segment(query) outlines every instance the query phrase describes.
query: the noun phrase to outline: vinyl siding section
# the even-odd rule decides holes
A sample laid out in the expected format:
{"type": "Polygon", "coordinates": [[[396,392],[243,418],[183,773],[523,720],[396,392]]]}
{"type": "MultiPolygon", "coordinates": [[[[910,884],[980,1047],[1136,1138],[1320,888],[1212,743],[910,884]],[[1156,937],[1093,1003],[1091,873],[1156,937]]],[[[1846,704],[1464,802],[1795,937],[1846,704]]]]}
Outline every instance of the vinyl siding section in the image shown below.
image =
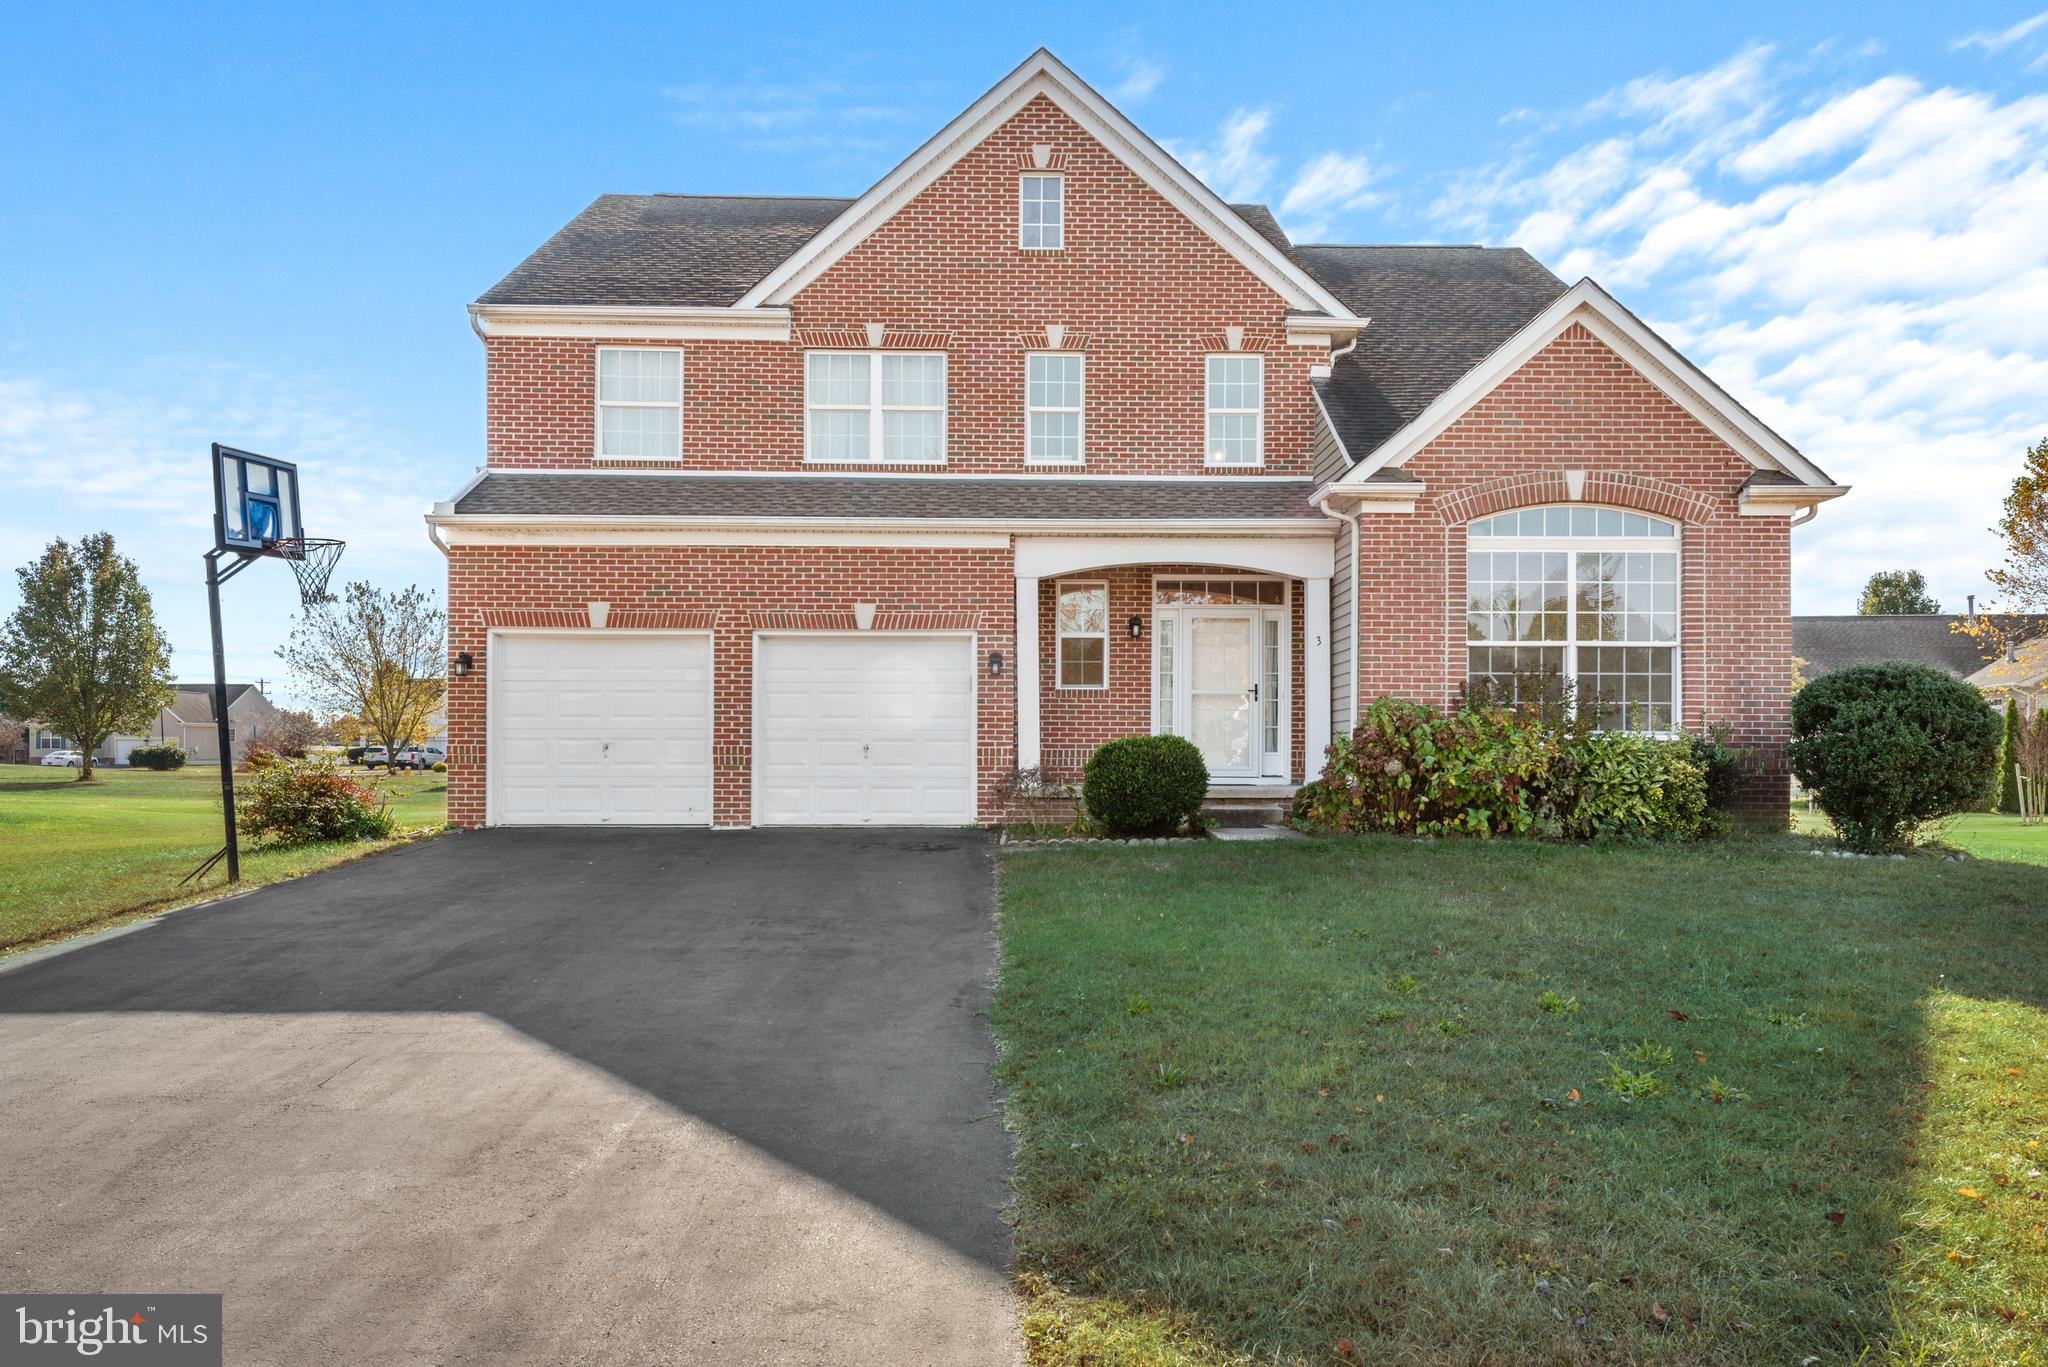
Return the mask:
{"type": "MultiPolygon", "coordinates": [[[[1357,676],[1352,636],[1353,604],[1356,594],[1355,539],[1349,526],[1338,535],[1331,589],[1330,658],[1332,673],[1331,696],[1331,720],[1334,731],[1347,732],[1355,725],[1355,699],[1357,676]]],[[[1317,485],[1336,478],[1349,469],[1349,461],[1319,404],[1312,458],[1312,476],[1317,485]]],[[[1321,755],[1306,755],[1306,774],[1312,778],[1322,771],[1321,755]]]]}

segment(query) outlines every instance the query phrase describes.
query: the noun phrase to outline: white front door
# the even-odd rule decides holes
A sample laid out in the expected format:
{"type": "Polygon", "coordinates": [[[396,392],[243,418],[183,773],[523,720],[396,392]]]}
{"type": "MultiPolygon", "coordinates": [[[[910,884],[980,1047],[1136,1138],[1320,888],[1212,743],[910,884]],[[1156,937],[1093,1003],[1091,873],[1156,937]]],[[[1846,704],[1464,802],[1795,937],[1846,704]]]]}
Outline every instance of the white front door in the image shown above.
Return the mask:
{"type": "Polygon", "coordinates": [[[1257,726],[1260,710],[1257,705],[1257,613],[1222,610],[1189,609],[1185,614],[1188,661],[1185,735],[1199,748],[1213,777],[1253,777],[1261,771],[1257,726]]]}
{"type": "Polygon", "coordinates": [[[492,637],[487,763],[490,821],[497,825],[704,825],[711,819],[711,644],[708,635],[582,632],[545,635],[505,634],[492,637]]]}
{"type": "Polygon", "coordinates": [[[957,635],[861,634],[763,635],[757,641],[754,693],[754,816],[761,825],[966,825],[976,820],[975,650],[973,638],[957,635]]]}

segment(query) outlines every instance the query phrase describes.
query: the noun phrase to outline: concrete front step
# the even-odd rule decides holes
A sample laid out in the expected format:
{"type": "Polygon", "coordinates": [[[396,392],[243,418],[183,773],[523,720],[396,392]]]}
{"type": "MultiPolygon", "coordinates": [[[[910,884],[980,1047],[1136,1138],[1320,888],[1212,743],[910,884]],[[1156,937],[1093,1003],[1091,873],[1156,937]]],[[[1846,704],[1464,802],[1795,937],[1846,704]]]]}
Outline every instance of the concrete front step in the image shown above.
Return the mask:
{"type": "Polygon", "coordinates": [[[1237,785],[1212,785],[1204,805],[1204,814],[1213,826],[1235,828],[1286,825],[1291,814],[1291,801],[1296,785],[1290,784],[1237,785]]]}

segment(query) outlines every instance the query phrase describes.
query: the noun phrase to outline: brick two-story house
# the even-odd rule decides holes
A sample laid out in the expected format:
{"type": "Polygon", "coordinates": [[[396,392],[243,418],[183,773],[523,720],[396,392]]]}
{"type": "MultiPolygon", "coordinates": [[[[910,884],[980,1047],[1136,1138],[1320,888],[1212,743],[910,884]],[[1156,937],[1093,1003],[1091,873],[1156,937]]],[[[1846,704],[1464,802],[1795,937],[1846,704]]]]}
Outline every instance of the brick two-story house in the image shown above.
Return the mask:
{"type": "Polygon", "coordinates": [[[940,824],[985,820],[1015,769],[1070,776],[1104,739],[1172,730],[1200,746],[1219,785],[1290,785],[1315,775],[1325,741],[1382,692],[1448,703],[1470,679],[1563,672],[1608,723],[1666,730],[1726,723],[1765,760],[1748,798],[1759,816],[1784,816],[1790,528],[1843,491],[1591,281],[1568,287],[1519,249],[1293,245],[1263,206],[1226,204],[1054,58],[1038,52],[858,199],[604,195],[471,307],[487,360],[487,466],[427,519],[449,565],[451,818],[457,823],[940,824]]]}

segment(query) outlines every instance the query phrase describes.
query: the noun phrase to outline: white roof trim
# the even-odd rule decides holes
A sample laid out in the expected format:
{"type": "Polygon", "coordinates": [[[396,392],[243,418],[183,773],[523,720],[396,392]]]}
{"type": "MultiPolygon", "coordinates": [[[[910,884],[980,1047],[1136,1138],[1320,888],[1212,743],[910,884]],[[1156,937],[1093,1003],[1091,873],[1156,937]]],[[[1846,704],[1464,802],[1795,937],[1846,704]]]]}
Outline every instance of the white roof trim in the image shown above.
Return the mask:
{"type": "Polygon", "coordinates": [[[1814,488],[1841,489],[1816,466],[1757,419],[1682,355],[1672,348],[1591,279],[1585,277],[1336,482],[1340,485],[1360,485],[1380,468],[1398,468],[1472,409],[1484,396],[1574,324],[1582,325],[1756,468],[1780,471],[1814,488]]]}
{"type": "Polygon", "coordinates": [[[788,341],[792,318],[785,308],[742,309],[738,307],[638,305],[633,306],[473,304],[469,308],[473,329],[483,338],[528,336],[692,340],[715,339],[788,341]]]}
{"type": "Polygon", "coordinates": [[[1227,204],[1043,47],[927,141],[734,304],[741,309],[788,304],[803,287],[867,237],[1031,99],[1045,95],[1294,308],[1323,313],[1333,320],[1354,320],[1355,315],[1236,214],[1227,204]]]}

